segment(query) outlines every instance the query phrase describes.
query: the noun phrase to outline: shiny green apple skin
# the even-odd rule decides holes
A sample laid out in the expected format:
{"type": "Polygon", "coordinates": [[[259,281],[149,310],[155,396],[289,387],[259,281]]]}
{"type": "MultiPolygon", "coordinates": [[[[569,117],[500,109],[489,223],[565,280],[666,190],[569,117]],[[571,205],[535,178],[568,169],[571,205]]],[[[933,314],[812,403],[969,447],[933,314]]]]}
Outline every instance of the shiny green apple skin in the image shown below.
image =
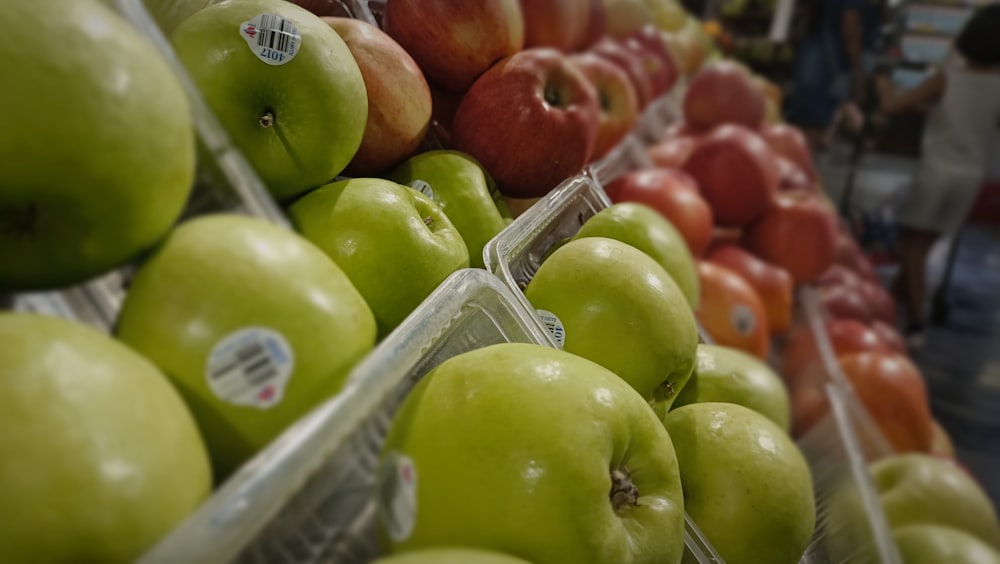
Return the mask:
{"type": "Polygon", "coordinates": [[[175,51],[236,147],[244,154],[276,199],[284,200],[331,181],[348,165],[360,146],[367,122],[368,100],[361,72],[347,45],[331,27],[309,11],[284,0],[232,0],[209,6],[196,12],[177,27],[171,38],[175,51]],[[278,15],[292,21],[302,37],[300,47],[292,59],[282,65],[270,65],[261,60],[241,35],[241,25],[262,14],[278,15]]]}
{"type": "Polygon", "coordinates": [[[388,178],[403,185],[409,185],[419,179],[430,185],[433,193],[433,201],[439,205],[465,241],[470,259],[470,265],[475,268],[484,268],[483,247],[509,224],[501,214],[489,190],[488,174],[475,159],[459,151],[442,150],[423,153],[407,160],[389,173],[388,178]]]}
{"type": "Polygon", "coordinates": [[[468,548],[433,548],[428,549],[405,552],[375,560],[372,564],[531,564],[525,560],[512,556],[495,552],[468,548]]]}
{"type": "Polygon", "coordinates": [[[376,319],[380,338],[392,331],[446,278],[455,271],[469,266],[469,255],[464,241],[449,219],[433,201],[414,190],[387,180],[370,178],[358,178],[328,184],[299,199],[289,210],[297,229],[326,253],[344,271],[372,309],[376,319]]]}
{"type": "Polygon", "coordinates": [[[995,510],[989,497],[975,481],[957,466],[946,460],[919,453],[907,453],[886,458],[873,463],[870,467],[879,496],[891,527],[895,529],[909,524],[933,524],[947,526],[966,531],[995,546],[1000,546],[1000,528],[995,510]]]}
{"type": "Polygon", "coordinates": [[[189,196],[195,172],[195,137],[186,95],[166,62],[147,40],[108,7],[92,0],[6,1],[0,14],[0,28],[5,29],[0,54],[5,69],[0,104],[4,111],[0,150],[0,291],[52,288],[78,283],[123,265],[155,244],[177,220],[189,196]]]}
{"type": "Polygon", "coordinates": [[[154,362],[174,382],[190,406],[206,440],[218,478],[224,478],[306,412],[339,391],[349,371],[373,348],[376,332],[373,314],[343,272],[319,249],[295,233],[258,219],[234,215],[215,215],[192,219],[180,225],[136,273],[121,310],[116,331],[120,338],[154,362]],[[265,408],[231,403],[213,391],[207,379],[212,352],[235,332],[259,326],[284,337],[291,350],[292,370],[280,402],[265,408]]]}
{"type": "Polygon", "coordinates": [[[673,408],[694,403],[719,402],[739,404],[749,408],[767,417],[788,433],[790,426],[790,401],[788,392],[781,378],[767,365],[755,357],[737,349],[717,345],[699,344],[695,369],[690,379],[674,401],[673,408]]]}
{"type": "Polygon", "coordinates": [[[679,563],[683,550],[683,503],[676,459],[667,434],[644,399],[619,378],[598,365],[564,351],[530,344],[499,344],[453,357],[432,370],[412,391],[394,420],[383,451],[383,460],[400,455],[409,457],[416,472],[415,519],[411,535],[391,541],[392,551],[459,544],[503,551],[537,564],[625,562],[640,563],[679,563]],[[623,492],[612,497],[612,472],[628,478],[636,488],[631,499],[623,492]]]}
{"type": "Polygon", "coordinates": [[[169,382],[151,363],[112,338],[86,326],[60,319],[27,314],[0,313],[0,448],[5,454],[0,460],[0,509],[6,517],[0,531],[0,561],[13,563],[132,562],[197,508],[211,491],[211,470],[204,444],[189,410],[169,382]]]}
{"type": "Polygon", "coordinates": [[[907,525],[892,531],[903,564],[1000,564],[1000,555],[994,547],[973,535],[964,531],[937,525],[907,525]]]}
{"type": "Polygon", "coordinates": [[[677,284],[663,268],[645,253],[623,242],[602,237],[586,237],[568,242],[549,256],[543,263],[525,290],[525,295],[534,308],[553,312],[565,327],[565,350],[593,361],[616,373],[651,402],[655,397],[666,410],[688,379],[694,367],[698,335],[693,313],[677,284]]]}
{"type": "Polygon", "coordinates": [[[593,237],[605,237],[618,240],[633,246],[647,254],[663,267],[671,276],[683,293],[692,310],[697,309],[700,298],[699,280],[694,260],[684,239],[673,225],[657,211],[643,204],[631,202],[612,204],[586,221],[574,238],[593,237]]]}
{"type": "Polygon", "coordinates": [[[663,420],[674,446],[680,467],[686,510],[724,560],[730,564],[793,564],[799,562],[813,535],[815,524],[815,506],[812,479],[807,462],[787,433],[763,415],[743,406],[729,403],[697,403],[671,410],[663,420]]]}

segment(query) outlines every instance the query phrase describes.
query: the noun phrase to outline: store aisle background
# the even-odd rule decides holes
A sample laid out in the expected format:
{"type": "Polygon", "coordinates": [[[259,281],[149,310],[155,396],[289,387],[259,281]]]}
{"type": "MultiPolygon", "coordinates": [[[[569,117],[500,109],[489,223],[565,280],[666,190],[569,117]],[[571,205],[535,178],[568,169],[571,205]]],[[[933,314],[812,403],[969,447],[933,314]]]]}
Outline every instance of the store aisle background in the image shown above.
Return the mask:
{"type": "MultiPolygon", "coordinates": [[[[934,415],[951,435],[960,461],[968,467],[990,494],[995,503],[1000,504],[1000,226],[970,223],[958,239],[955,263],[945,296],[949,314],[945,323],[928,326],[927,346],[913,357],[926,378],[934,415]]],[[[852,216],[866,217],[866,246],[878,249],[892,244],[894,212],[904,195],[916,165],[915,159],[867,153],[859,163],[850,197],[852,216]]],[[[817,164],[829,195],[836,202],[841,202],[851,166],[850,151],[846,146],[839,146],[817,157],[817,164]]],[[[931,309],[933,292],[942,280],[952,240],[941,240],[932,251],[928,264],[928,313],[931,309]]],[[[887,286],[895,274],[896,265],[888,263],[879,267],[880,276],[887,286]]]]}

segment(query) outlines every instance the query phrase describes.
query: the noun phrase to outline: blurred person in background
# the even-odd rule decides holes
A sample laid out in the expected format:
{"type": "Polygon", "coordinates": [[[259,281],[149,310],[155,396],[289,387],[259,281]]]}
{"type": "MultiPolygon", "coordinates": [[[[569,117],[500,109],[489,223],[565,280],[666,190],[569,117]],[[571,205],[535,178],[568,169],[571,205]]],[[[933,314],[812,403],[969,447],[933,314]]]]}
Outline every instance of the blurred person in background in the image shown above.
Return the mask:
{"type": "Polygon", "coordinates": [[[913,351],[924,346],[926,283],[925,265],[930,250],[939,237],[956,233],[962,225],[982,185],[991,137],[1000,131],[1000,3],[977,10],[956,38],[950,56],[919,85],[910,91],[899,92],[886,75],[876,78],[880,109],[887,114],[909,110],[931,108],[922,137],[920,163],[909,194],[898,215],[900,227],[900,270],[894,289],[898,297],[903,300],[908,317],[907,341],[913,351]]]}
{"type": "Polygon", "coordinates": [[[803,25],[794,65],[794,78],[792,92],[787,109],[788,119],[803,129],[813,147],[819,148],[827,146],[835,117],[846,119],[854,129],[859,129],[861,112],[856,108],[863,105],[868,89],[867,76],[873,66],[874,57],[873,52],[879,37],[887,4],[885,0],[807,0],[799,3],[803,25]]]}

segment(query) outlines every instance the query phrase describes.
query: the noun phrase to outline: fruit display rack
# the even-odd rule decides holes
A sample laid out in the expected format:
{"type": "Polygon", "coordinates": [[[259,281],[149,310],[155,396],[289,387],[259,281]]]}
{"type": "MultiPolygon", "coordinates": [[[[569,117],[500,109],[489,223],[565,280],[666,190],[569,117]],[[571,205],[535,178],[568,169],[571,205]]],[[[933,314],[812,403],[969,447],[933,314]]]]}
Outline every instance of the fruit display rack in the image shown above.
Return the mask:
{"type": "MultiPolygon", "coordinates": [[[[199,509],[139,559],[140,564],[215,562],[287,564],[368,562],[380,556],[377,516],[394,511],[389,493],[378,490],[379,456],[394,414],[420,379],[450,357],[500,343],[526,343],[560,348],[552,327],[532,307],[522,292],[552,248],[574,235],[589,218],[612,204],[603,187],[625,173],[651,164],[645,150],[680,116],[683,84],[647,107],[635,130],[605,157],[560,184],[524,212],[485,246],[485,269],[466,268],[455,272],[352,370],[341,392],[310,411],[215,489],[199,509]]],[[[900,562],[866,465],[893,453],[840,371],[822,322],[825,316],[811,287],[797,289],[799,323],[812,327],[822,361],[823,393],[832,408],[822,421],[797,440],[813,474],[818,524],[801,564],[879,560],[888,564],[900,562]],[[862,520],[856,514],[837,512],[836,498],[859,499],[865,509],[862,520]]],[[[141,0],[115,0],[116,9],[155,44],[179,77],[191,104],[204,160],[184,218],[217,211],[241,213],[290,229],[288,220],[210,110],[141,0]]],[[[85,284],[59,291],[15,294],[9,297],[11,309],[73,319],[111,333],[134,271],[127,266],[85,284]]],[[[685,546],[688,558],[703,564],[724,562],[690,517],[686,519],[685,546]]],[[[344,15],[375,23],[383,2],[339,1],[344,15]]],[[[701,329],[702,342],[711,342],[712,336],[701,329]]]]}

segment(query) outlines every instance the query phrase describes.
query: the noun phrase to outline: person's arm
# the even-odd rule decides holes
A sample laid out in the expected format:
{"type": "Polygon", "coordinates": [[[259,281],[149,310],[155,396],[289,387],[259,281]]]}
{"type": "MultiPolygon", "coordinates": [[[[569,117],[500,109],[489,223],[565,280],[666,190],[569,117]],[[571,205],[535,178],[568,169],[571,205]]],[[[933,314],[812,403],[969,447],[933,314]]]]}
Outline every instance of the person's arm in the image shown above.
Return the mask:
{"type": "Polygon", "coordinates": [[[863,25],[861,11],[856,8],[846,8],[842,14],[842,31],[844,44],[852,79],[853,99],[857,102],[863,102],[865,95],[865,83],[866,79],[863,61],[863,25]]]}
{"type": "Polygon", "coordinates": [[[944,74],[940,70],[936,70],[920,84],[911,90],[902,92],[898,91],[887,76],[883,75],[879,77],[877,83],[880,101],[881,111],[891,114],[914,109],[922,109],[938,100],[944,92],[946,83],[944,74]]]}

